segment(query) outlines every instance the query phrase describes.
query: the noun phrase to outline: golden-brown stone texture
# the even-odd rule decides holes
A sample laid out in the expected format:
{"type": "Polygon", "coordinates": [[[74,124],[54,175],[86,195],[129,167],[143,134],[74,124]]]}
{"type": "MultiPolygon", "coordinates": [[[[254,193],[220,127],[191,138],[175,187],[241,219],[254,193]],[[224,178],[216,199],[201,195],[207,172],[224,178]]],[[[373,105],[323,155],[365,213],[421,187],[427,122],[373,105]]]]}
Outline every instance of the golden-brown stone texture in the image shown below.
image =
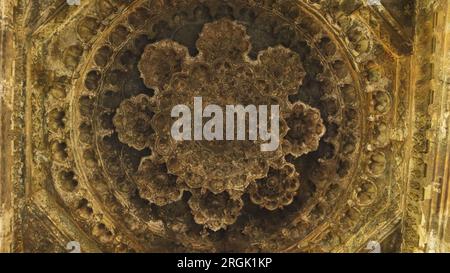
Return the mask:
{"type": "Polygon", "coordinates": [[[2,0],[0,11],[0,252],[66,252],[67,242],[78,241],[84,252],[364,252],[369,241],[379,241],[383,252],[449,251],[448,200],[448,147],[449,1],[445,0],[416,1],[312,0],[132,0],[128,1],[104,0],[81,1],[80,6],[69,6],[63,1],[2,0]],[[182,104],[193,108],[194,97],[202,97],[204,105],[280,105],[280,146],[275,152],[262,152],[258,141],[176,141],[170,136],[172,107],[182,104]]]}

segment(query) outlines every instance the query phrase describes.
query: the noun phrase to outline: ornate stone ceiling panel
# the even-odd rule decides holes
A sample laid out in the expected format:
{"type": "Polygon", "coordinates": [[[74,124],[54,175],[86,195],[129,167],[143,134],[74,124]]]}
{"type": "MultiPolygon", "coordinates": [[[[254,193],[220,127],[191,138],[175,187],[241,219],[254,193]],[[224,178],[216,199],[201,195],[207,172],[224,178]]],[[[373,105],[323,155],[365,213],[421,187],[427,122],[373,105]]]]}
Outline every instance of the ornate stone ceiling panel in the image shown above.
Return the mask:
{"type": "Polygon", "coordinates": [[[25,166],[19,170],[13,169],[12,176],[23,177],[23,197],[18,204],[24,214],[16,220],[30,230],[45,229],[46,233],[32,234],[26,230],[17,239],[17,248],[23,251],[58,251],[69,241],[79,241],[84,251],[127,252],[211,252],[318,252],[361,251],[370,240],[382,240],[397,228],[402,214],[402,191],[406,186],[409,138],[412,24],[396,13],[400,9],[391,3],[368,5],[362,1],[202,0],[183,0],[125,1],[104,0],[100,1],[81,1],[81,6],[69,6],[59,1],[41,1],[23,9],[23,18],[16,19],[26,26],[22,38],[27,41],[16,49],[25,53],[22,62],[23,106],[23,118],[25,166]],[[281,146],[274,152],[264,153],[250,141],[230,141],[175,142],[169,137],[170,109],[179,103],[191,105],[194,97],[203,97],[204,103],[237,104],[280,104],[281,146]]]}

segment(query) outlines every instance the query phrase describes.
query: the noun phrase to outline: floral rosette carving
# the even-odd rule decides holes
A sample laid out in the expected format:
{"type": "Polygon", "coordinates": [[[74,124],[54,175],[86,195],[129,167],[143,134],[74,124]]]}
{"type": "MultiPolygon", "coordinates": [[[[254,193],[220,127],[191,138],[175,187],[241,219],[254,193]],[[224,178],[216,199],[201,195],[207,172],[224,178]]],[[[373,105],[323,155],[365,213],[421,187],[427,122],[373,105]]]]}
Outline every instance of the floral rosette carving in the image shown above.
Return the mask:
{"type": "Polygon", "coordinates": [[[301,102],[291,104],[289,97],[297,92],[306,74],[298,54],[282,46],[276,46],[260,52],[255,61],[248,57],[251,47],[250,39],[244,26],[225,18],[205,25],[197,41],[198,56],[190,56],[187,48],[170,39],[147,45],[141,57],[138,67],[146,86],[156,91],[153,98],[141,95],[123,101],[113,119],[120,141],[138,150],[150,148],[153,154],[141,162],[136,180],[141,196],[160,207],[180,200],[184,189],[193,193],[188,203],[196,223],[215,231],[225,228],[235,222],[244,204],[241,198],[244,193],[249,192],[252,202],[271,211],[289,205],[298,192],[300,183],[298,173],[293,165],[286,163],[285,155],[301,156],[317,149],[325,130],[319,111],[301,102]],[[171,127],[174,121],[171,117],[171,109],[177,105],[186,105],[193,109],[193,97],[201,97],[204,105],[280,105],[280,147],[274,152],[262,152],[258,141],[175,141],[171,136],[171,127]]]}
{"type": "Polygon", "coordinates": [[[290,164],[285,164],[281,169],[270,169],[266,178],[257,181],[250,187],[249,191],[252,202],[262,207],[272,211],[287,206],[292,203],[293,199],[297,195],[300,184],[299,175],[295,170],[294,166],[290,164]]]}
{"type": "Polygon", "coordinates": [[[113,119],[117,134],[120,141],[138,150],[142,150],[147,147],[150,147],[151,140],[151,136],[153,133],[153,129],[151,125],[151,121],[154,114],[150,98],[145,95],[138,95],[122,102],[120,106],[117,110],[117,112],[113,119]]]}
{"type": "Polygon", "coordinates": [[[291,154],[297,157],[315,150],[319,147],[319,141],[324,134],[326,129],[321,119],[319,110],[313,108],[301,102],[296,102],[293,106],[290,115],[287,120],[287,124],[289,128],[286,138],[285,147],[291,154]]]}
{"type": "Polygon", "coordinates": [[[151,158],[144,158],[142,161],[135,179],[139,190],[139,193],[142,197],[159,206],[163,206],[181,199],[183,191],[177,184],[177,180],[176,176],[169,174],[165,165],[158,163],[151,158]]]}
{"type": "Polygon", "coordinates": [[[230,197],[227,193],[215,194],[208,192],[205,194],[194,194],[192,198],[188,202],[194,216],[195,221],[214,231],[224,229],[235,222],[243,206],[243,202],[240,198],[234,199],[230,197]]]}

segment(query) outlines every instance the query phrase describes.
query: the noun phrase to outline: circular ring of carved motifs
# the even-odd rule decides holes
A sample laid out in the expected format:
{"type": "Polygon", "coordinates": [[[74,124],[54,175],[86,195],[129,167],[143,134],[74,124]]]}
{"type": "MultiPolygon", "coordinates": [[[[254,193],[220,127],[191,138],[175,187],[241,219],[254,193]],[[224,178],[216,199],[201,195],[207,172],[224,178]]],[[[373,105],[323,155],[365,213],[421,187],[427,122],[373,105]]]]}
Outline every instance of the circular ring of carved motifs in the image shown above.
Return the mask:
{"type": "MultiPolygon", "coordinates": [[[[72,141],[57,141],[52,144],[53,153],[70,167],[55,166],[57,189],[64,200],[75,209],[75,214],[107,249],[117,251],[164,249],[181,250],[254,251],[265,250],[280,251],[288,249],[331,220],[342,230],[354,229],[362,207],[371,205],[378,191],[372,179],[383,173],[386,160],[382,151],[375,149],[386,145],[386,125],[374,128],[373,148],[363,166],[366,177],[352,194],[357,206],[348,206],[347,197],[343,198],[354,179],[361,146],[366,142],[361,131],[370,115],[362,110],[366,104],[371,104],[377,117],[389,112],[390,97],[383,89],[383,77],[375,61],[365,61],[364,80],[356,77],[347,51],[342,49],[334,35],[301,7],[288,1],[274,1],[260,5],[253,1],[229,1],[228,5],[215,1],[192,1],[135,4],[108,28],[109,33],[94,43],[77,83],[70,114],[57,108],[49,113],[49,123],[55,132],[64,128],[66,121],[75,127],[71,134],[72,141]],[[170,138],[170,109],[177,104],[191,104],[194,96],[201,96],[206,103],[241,105],[280,104],[281,147],[275,152],[261,152],[259,145],[249,141],[175,142],[170,138]],[[361,85],[372,90],[369,96],[360,92],[361,85]]],[[[341,22],[343,29],[349,24],[360,33],[351,39],[349,45],[361,61],[369,55],[374,47],[357,22],[341,22]]],[[[81,44],[88,45],[97,34],[94,19],[88,17],[78,25],[77,31],[81,44]]],[[[77,46],[66,49],[64,62],[68,68],[76,67],[80,60],[73,57],[84,50],[77,46]]],[[[344,238],[331,238],[325,247],[332,247],[344,238]]]]}

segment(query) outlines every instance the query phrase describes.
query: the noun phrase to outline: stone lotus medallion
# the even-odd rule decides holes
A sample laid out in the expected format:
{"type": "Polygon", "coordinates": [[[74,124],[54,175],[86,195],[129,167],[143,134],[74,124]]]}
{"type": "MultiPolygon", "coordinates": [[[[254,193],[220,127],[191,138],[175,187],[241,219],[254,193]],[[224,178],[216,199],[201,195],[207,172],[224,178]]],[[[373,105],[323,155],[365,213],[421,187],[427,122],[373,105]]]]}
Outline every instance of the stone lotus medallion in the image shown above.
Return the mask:
{"type": "Polygon", "coordinates": [[[160,207],[181,200],[184,190],[192,193],[188,202],[196,223],[216,231],[234,223],[239,215],[243,205],[242,195],[249,192],[251,202],[269,210],[279,209],[289,205],[297,194],[300,181],[298,172],[293,164],[286,162],[285,156],[290,155],[296,158],[317,149],[321,138],[325,132],[319,111],[301,102],[291,103],[287,97],[296,93],[303,81],[305,74],[299,55],[283,46],[272,47],[259,53],[256,60],[250,60],[248,55],[252,46],[244,26],[234,21],[223,19],[205,25],[196,44],[199,52],[195,57],[190,56],[187,48],[174,41],[166,40],[147,45],[139,61],[139,70],[146,86],[155,90],[155,96],[139,95],[122,102],[113,120],[120,141],[137,150],[149,148],[153,155],[142,159],[136,178],[139,195],[160,207]],[[227,104],[249,104],[264,105],[276,103],[281,105],[281,136],[282,147],[273,152],[263,152],[251,141],[201,141],[177,142],[169,135],[172,124],[171,111],[174,106],[182,104],[192,104],[193,97],[202,97],[205,102],[227,104]]]}
{"type": "MultiPolygon", "coordinates": [[[[408,54],[408,43],[396,32],[401,30],[382,5],[372,6],[360,4],[367,1],[327,0],[134,0],[126,1],[104,0],[82,1],[82,5],[61,8],[61,1],[33,1],[33,7],[19,6],[12,14],[27,13],[13,21],[23,23],[24,37],[31,37],[33,42],[17,48],[14,56],[28,56],[14,61],[14,74],[25,79],[12,91],[5,86],[13,96],[14,156],[11,169],[12,188],[22,194],[15,205],[24,224],[18,240],[26,251],[57,251],[69,241],[78,241],[85,252],[314,252],[361,251],[371,240],[382,240],[398,229],[403,204],[406,193],[417,199],[421,187],[412,186],[406,190],[408,177],[425,173],[419,159],[415,161],[417,169],[406,171],[410,163],[405,154],[413,148],[406,138],[411,117],[410,90],[412,60],[408,54]],[[261,152],[259,141],[174,141],[170,133],[172,107],[181,104],[192,107],[194,97],[202,97],[204,105],[280,105],[280,147],[272,152],[261,152]]],[[[417,137],[414,149],[426,150],[423,138],[417,137]]],[[[427,97],[417,99],[417,103],[427,103],[427,97]]],[[[432,108],[423,105],[423,113],[432,108]]]]}

